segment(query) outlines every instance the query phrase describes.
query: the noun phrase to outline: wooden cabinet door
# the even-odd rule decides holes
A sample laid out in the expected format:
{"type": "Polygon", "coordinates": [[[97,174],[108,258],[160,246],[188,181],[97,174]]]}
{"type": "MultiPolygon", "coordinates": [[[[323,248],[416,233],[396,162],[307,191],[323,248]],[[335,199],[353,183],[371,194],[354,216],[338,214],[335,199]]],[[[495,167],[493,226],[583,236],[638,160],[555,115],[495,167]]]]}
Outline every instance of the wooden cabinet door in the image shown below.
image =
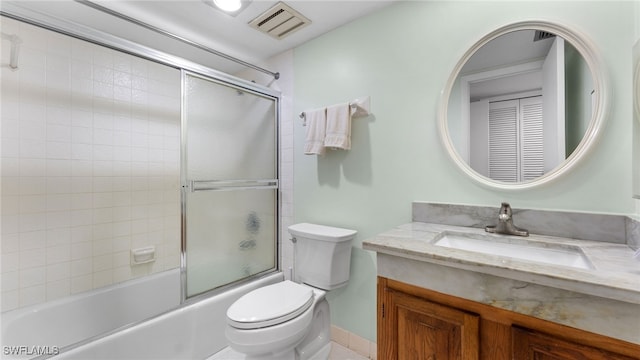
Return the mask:
{"type": "Polygon", "coordinates": [[[578,359],[593,360],[636,360],[640,357],[630,357],[617,354],[607,351],[584,345],[566,341],[547,335],[516,327],[512,327],[513,355],[513,359],[524,360],[574,360],[578,359]]]}
{"type": "Polygon", "coordinates": [[[387,301],[381,309],[385,314],[379,314],[379,319],[382,323],[378,330],[387,333],[382,335],[385,339],[381,345],[378,355],[385,359],[412,360],[477,360],[479,352],[479,316],[438,304],[396,291],[388,290],[386,296],[387,301]]]}
{"type": "Polygon", "coordinates": [[[461,359],[468,360],[640,360],[640,346],[635,344],[588,332],[472,301],[405,284],[395,280],[378,277],[378,335],[377,342],[379,359],[390,360],[416,360],[420,359],[439,360],[461,359]]]}

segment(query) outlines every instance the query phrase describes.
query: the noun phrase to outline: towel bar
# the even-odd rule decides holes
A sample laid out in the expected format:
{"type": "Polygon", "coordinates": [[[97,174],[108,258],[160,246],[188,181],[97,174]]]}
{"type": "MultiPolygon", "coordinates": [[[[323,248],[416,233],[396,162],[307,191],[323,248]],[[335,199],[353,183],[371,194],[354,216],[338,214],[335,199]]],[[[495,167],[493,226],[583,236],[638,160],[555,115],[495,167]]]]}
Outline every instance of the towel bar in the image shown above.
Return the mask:
{"type": "MultiPolygon", "coordinates": [[[[370,111],[370,96],[365,96],[367,97],[357,99],[349,103],[351,110],[351,117],[358,117],[365,116],[369,115],[370,111]]],[[[299,118],[303,120],[303,126],[306,126],[306,115],[304,111],[299,114],[299,118]]]]}

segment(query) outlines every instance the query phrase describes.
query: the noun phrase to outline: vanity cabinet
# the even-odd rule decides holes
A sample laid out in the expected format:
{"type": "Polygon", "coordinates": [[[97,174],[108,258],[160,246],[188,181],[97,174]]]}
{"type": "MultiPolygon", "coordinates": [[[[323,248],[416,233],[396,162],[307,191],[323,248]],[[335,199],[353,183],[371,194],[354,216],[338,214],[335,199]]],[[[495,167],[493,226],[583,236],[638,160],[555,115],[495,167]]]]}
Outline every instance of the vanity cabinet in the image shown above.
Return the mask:
{"type": "Polygon", "coordinates": [[[578,343],[565,341],[553,336],[524,329],[512,327],[513,359],[524,360],[556,360],[579,359],[604,360],[618,360],[637,359],[637,357],[629,357],[578,343]]]}
{"type": "Polygon", "coordinates": [[[378,277],[378,357],[382,359],[399,359],[492,360],[569,360],[578,359],[601,360],[623,360],[640,359],[640,346],[521,314],[497,308],[484,304],[436,292],[382,277],[378,277]]]}
{"type": "MultiPolygon", "coordinates": [[[[392,322],[397,325],[397,359],[439,359],[448,360],[465,359],[474,360],[478,359],[478,336],[479,316],[428,301],[400,292],[391,292],[384,316],[395,317],[392,322]]],[[[383,357],[381,358],[396,358],[392,355],[383,357]]]]}

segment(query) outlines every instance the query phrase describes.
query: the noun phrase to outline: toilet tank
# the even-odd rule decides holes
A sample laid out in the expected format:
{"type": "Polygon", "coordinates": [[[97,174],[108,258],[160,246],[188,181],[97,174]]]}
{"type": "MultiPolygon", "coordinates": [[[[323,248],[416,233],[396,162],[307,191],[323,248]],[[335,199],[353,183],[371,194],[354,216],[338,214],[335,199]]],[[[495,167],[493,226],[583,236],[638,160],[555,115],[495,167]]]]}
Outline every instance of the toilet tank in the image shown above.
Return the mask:
{"type": "Polygon", "coordinates": [[[350,274],[351,242],[358,231],[308,223],[299,223],[291,226],[287,229],[295,240],[295,249],[294,270],[298,281],[320,289],[329,290],[341,287],[347,284],[350,274]]]}

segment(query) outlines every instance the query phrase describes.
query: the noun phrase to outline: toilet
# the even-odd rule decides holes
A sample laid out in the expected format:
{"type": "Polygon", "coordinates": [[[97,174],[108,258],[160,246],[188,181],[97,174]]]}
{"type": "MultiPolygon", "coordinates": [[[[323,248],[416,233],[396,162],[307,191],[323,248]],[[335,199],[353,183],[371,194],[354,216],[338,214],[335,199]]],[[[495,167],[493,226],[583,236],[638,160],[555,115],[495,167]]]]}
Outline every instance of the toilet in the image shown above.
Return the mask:
{"type": "Polygon", "coordinates": [[[288,230],[295,245],[294,271],[297,282],[287,280],[251,291],[240,298],[227,309],[227,324],[225,333],[229,346],[247,360],[326,360],[331,349],[330,340],[330,312],[326,292],[346,285],[349,279],[350,267],[351,240],[355,237],[357,231],[327,226],[305,223],[291,225],[288,230]]]}

